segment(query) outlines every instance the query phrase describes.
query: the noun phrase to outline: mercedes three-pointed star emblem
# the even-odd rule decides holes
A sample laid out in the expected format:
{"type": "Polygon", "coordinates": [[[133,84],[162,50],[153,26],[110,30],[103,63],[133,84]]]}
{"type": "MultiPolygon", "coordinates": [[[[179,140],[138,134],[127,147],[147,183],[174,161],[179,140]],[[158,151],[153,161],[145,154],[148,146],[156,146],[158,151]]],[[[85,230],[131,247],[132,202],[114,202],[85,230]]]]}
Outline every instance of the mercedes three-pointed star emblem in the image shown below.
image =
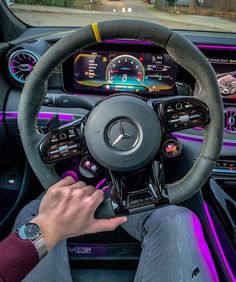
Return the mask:
{"type": "Polygon", "coordinates": [[[108,130],[108,140],[111,146],[115,149],[121,151],[127,151],[135,147],[139,139],[139,132],[137,126],[132,122],[128,120],[122,119],[123,120],[118,120],[111,124],[111,125],[108,130]]]}

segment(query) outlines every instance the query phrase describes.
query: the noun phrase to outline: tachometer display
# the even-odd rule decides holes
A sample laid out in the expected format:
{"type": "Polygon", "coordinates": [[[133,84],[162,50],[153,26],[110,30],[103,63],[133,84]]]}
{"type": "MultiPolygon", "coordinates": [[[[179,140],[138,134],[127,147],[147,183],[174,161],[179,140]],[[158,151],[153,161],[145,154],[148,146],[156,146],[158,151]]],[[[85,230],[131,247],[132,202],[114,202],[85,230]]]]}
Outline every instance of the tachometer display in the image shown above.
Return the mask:
{"type": "Polygon", "coordinates": [[[110,83],[116,83],[122,85],[122,84],[131,85],[142,84],[144,79],[145,73],[144,67],[143,66],[141,62],[136,58],[130,55],[121,55],[117,57],[116,57],[112,60],[110,62],[107,67],[106,72],[106,80],[110,83]]]}

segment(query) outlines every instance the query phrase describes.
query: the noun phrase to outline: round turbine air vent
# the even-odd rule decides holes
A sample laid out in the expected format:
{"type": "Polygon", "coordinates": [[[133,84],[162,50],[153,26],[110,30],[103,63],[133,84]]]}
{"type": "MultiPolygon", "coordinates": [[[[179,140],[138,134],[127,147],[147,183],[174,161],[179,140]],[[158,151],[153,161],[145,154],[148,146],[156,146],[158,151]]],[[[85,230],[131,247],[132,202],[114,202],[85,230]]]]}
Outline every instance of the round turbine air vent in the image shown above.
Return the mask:
{"type": "Polygon", "coordinates": [[[28,76],[33,69],[39,58],[34,52],[27,50],[23,50],[21,49],[16,51],[11,54],[8,60],[8,67],[11,75],[14,80],[22,85],[25,83],[28,76]]]}
{"type": "Polygon", "coordinates": [[[236,133],[236,109],[226,109],[224,113],[225,121],[225,127],[224,127],[226,132],[231,133],[236,133]]]}

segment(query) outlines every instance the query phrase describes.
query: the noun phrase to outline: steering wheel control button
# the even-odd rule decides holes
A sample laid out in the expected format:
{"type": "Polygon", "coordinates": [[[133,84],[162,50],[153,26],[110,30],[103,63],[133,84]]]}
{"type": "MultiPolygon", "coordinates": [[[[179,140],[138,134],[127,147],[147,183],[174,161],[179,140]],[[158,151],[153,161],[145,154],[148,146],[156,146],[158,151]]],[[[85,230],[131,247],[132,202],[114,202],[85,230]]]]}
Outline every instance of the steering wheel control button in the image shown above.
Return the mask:
{"type": "Polygon", "coordinates": [[[202,102],[195,98],[178,98],[163,103],[160,107],[160,111],[165,127],[169,132],[179,130],[190,128],[197,126],[205,126],[210,121],[209,111],[208,107],[202,102]],[[172,110],[169,109],[174,109],[172,110]]]}
{"type": "Polygon", "coordinates": [[[65,140],[67,137],[65,133],[60,133],[59,137],[60,139],[61,140],[65,140]]]}
{"type": "Polygon", "coordinates": [[[181,103],[177,103],[176,106],[176,110],[182,110],[183,108],[183,104],[181,103]]]}
{"type": "Polygon", "coordinates": [[[129,94],[123,93],[123,95],[111,96],[98,104],[90,113],[88,117],[84,132],[86,142],[89,151],[94,159],[103,166],[114,171],[125,172],[138,170],[150,162],[155,156],[159,149],[162,137],[162,128],[158,117],[153,108],[140,98],[129,94]]]}
{"type": "Polygon", "coordinates": [[[45,161],[49,163],[52,162],[58,161],[62,159],[74,156],[80,154],[82,151],[82,145],[79,134],[78,129],[79,128],[74,127],[70,127],[68,128],[63,128],[56,130],[56,132],[51,135],[49,134],[40,147],[40,150],[45,161]]]}
{"type": "Polygon", "coordinates": [[[71,138],[76,137],[76,132],[74,128],[68,130],[69,136],[67,137],[71,138]]]}
{"type": "Polygon", "coordinates": [[[52,155],[60,153],[60,150],[52,150],[54,151],[49,151],[49,154],[52,155]]]}
{"type": "Polygon", "coordinates": [[[59,147],[59,150],[61,153],[68,152],[68,146],[66,145],[62,145],[64,146],[59,147]]]}
{"type": "Polygon", "coordinates": [[[119,119],[112,123],[109,127],[107,133],[107,139],[112,148],[119,151],[128,151],[135,147],[137,145],[140,136],[138,127],[131,121],[127,119],[119,119]]]}
{"type": "Polygon", "coordinates": [[[169,113],[174,112],[174,110],[171,105],[168,105],[167,109],[165,110],[169,113]]]}
{"type": "Polygon", "coordinates": [[[178,140],[174,139],[169,139],[165,141],[162,148],[163,155],[169,158],[171,158],[179,156],[182,150],[182,146],[180,142],[178,140]]]}

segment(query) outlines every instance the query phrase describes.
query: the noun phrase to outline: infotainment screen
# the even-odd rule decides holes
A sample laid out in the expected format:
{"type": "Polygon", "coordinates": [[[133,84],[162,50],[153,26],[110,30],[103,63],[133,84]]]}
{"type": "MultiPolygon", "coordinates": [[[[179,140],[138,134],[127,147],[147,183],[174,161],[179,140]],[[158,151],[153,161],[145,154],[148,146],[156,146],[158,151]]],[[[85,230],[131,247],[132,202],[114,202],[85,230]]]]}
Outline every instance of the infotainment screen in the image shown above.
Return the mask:
{"type": "Polygon", "coordinates": [[[216,72],[219,85],[222,97],[225,98],[236,99],[236,59],[228,59],[210,58],[209,61],[212,65],[216,72]]]}
{"type": "Polygon", "coordinates": [[[73,77],[73,85],[76,92],[82,91],[91,92],[115,93],[120,92],[129,92],[139,94],[153,94],[174,95],[174,86],[176,81],[177,71],[177,64],[172,60],[168,54],[132,53],[104,50],[97,51],[89,50],[83,50],[73,56],[73,66],[74,70],[73,77]]]}

